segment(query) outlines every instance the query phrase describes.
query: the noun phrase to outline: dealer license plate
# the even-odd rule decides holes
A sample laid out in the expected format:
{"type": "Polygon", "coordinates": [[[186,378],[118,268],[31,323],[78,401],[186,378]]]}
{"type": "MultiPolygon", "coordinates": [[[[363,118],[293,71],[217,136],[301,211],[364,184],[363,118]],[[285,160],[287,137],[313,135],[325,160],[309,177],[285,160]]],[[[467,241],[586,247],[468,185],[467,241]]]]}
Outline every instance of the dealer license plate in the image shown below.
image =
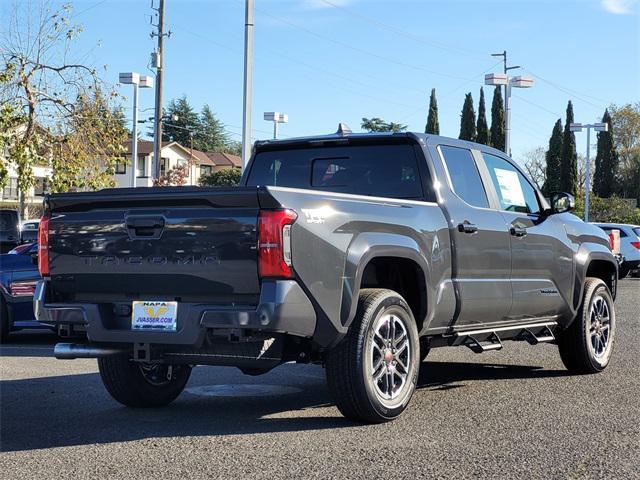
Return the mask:
{"type": "Polygon", "coordinates": [[[170,302],[160,301],[134,301],[132,304],[132,322],[131,326],[132,330],[176,331],[177,329],[177,311],[178,303],[174,301],[170,302]]]}

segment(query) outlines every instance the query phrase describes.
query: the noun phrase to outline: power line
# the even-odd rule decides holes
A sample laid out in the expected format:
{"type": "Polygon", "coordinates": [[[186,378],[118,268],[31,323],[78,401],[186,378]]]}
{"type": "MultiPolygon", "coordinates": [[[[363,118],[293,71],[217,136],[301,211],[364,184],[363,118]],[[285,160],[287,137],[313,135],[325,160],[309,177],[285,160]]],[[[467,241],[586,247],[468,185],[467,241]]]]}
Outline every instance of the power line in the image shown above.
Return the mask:
{"type": "MultiPolygon", "coordinates": [[[[465,86],[476,81],[477,77],[481,77],[486,73],[494,69],[498,65],[502,63],[502,61],[500,61],[488,68],[482,72],[474,76],[474,78],[466,81],[462,83],[453,89],[447,92],[443,95],[438,98],[441,100],[447,98],[460,89],[465,86]]],[[[404,117],[399,122],[403,122],[407,120],[423,110],[426,106],[422,105],[420,107],[404,117]]]]}
{"type": "Polygon", "coordinates": [[[478,57],[478,58],[486,56],[478,52],[472,52],[468,50],[427,39],[400,28],[380,21],[372,17],[367,16],[328,0],[319,0],[336,9],[340,10],[360,19],[377,27],[380,29],[390,31],[396,34],[415,41],[424,44],[449,52],[461,53],[465,55],[478,57]]]}
{"type": "Polygon", "coordinates": [[[107,0],[102,0],[74,14],[71,18],[75,18],[83,14],[88,11],[93,9],[107,2],[107,0]]]}
{"type": "Polygon", "coordinates": [[[423,66],[411,64],[394,58],[384,56],[374,52],[369,51],[327,36],[318,33],[289,20],[273,15],[261,9],[256,8],[257,11],[275,20],[303,31],[308,34],[335,44],[347,49],[379,59],[391,63],[408,68],[419,70],[430,74],[448,78],[464,80],[470,80],[467,78],[455,75],[452,75],[429,69],[423,66]]]}
{"type": "Polygon", "coordinates": [[[594,107],[600,109],[606,108],[601,105],[596,104],[589,100],[582,97],[589,97],[594,99],[597,101],[601,101],[606,103],[606,100],[599,99],[576,91],[562,86],[556,83],[546,79],[542,77],[527,69],[527,72],[541,81],[558,90],[571,96],[577,100],[594,107]]]}
{"type": "MultiPolygon", "coordinates": [[[[305,62],[283,54],[277,51],[268,49],[271,54],[282,58],[288,61],[325,74],[343,80],[348,81],[357,85],[376,90],[380,89],[378,85],[374,85],[359,81],[349,77],[305,62]]],[[[349,89],[341,85],[340,87],[332,86],[334,89],[344,91],[350,94],[354,94],[360,96],[393,105],[411,108],[414,106],[358,91],[349,89]]],[[[193,32],[181,26],[174,25],[174,27],[187,33],[207,41],[215,45],[238,54],[238,51],[222,43],[212,40],[204,35],[193,32]]],[[[402,87],[402,89],[410,89],[423,94],[425,93],[420,90],[402,87]]]]}

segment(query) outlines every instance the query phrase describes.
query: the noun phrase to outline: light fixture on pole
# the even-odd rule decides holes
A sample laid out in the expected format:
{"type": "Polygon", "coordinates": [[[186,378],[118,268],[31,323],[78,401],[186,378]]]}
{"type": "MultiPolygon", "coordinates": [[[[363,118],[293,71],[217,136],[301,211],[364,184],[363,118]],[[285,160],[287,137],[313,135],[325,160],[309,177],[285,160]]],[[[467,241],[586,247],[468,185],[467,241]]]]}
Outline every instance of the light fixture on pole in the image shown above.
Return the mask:
{"type": "Polygon", "coordinates": [[[585,177],[585,204],[584,221],[589,222],[589,207],[590,185],[590,132],[592,128],[597,131],[602,132],[608,131],[608,123],[599,122],[599,123],[590,124],[572,123],[570,125],[570,132],[580,132],[585,128],[587,131],[587,149],[586,154],[585,177]]]}
{"type": "MultiPolygon", "coordinates": [[[[526,76],[520,76],[510,77],[506,72],[502,74],[494,73],[485,75],[485,85],[500,86],[505,85],[505,153],[511,156],[510,142],[511,144],[511,88],[529,88],[533,86],[534,82],[533,78],[526,76]]],[[[505,67],[505,70],[520,68],[516,66],[512,67],[505,67]]]]}
{"type": "Polygon", "coordinates": [[[288,123],[288,114],[277,112],[264,112],[264,120],[273,122],[274,125],[273,130],[273,139],[277,139],[278,127],[278,123],[288,123]]]}
{"type": "Polygon", "coordinates": [[[132,159],[131,164],[131,170],[130,187],[136,187],[137,158],[138,158],[137,152],[138,118],[138,88],[153,88],[153,79],[149,76],[141,76],[135,72],[119,73],[119,83],[133,85],[133,111],[132,116],[133,118],[131,152],[132,159]]]}

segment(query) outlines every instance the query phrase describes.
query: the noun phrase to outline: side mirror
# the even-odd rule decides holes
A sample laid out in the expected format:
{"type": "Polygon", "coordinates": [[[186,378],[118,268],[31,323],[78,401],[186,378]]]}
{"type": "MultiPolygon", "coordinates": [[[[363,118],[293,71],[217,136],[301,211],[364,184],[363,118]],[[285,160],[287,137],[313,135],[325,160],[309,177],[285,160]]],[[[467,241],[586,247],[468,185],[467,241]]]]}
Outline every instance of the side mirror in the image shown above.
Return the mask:
{"type": "Polygon", "coordinates": [[[553,214],[568,212],[575,208],[575,200],[574,196],[568,193],[564,192],[556,192],[551,195],[551,209],[553,214]]]}

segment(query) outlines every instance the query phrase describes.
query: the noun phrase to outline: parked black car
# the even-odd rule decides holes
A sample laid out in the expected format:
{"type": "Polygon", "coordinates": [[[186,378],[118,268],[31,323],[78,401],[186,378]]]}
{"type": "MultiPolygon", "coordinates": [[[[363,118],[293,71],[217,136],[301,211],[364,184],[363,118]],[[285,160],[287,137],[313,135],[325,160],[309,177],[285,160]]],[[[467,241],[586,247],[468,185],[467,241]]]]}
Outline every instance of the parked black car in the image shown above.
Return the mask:
{"type": "Polygon", "coordinates": [[[20,243],[20,224],[18,212],[12,209],[0,209],[0,254],[5,253],[12,249],[20,243]]]}

